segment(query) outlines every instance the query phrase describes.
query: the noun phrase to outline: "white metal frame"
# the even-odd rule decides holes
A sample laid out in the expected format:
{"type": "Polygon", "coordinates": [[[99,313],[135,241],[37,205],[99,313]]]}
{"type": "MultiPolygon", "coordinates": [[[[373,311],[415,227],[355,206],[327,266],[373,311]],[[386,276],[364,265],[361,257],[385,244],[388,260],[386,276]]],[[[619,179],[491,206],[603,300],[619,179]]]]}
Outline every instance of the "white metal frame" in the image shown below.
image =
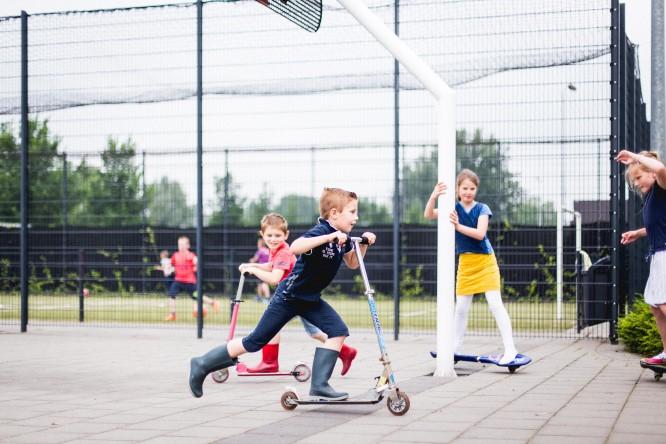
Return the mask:
{"type": "Polygon", "coordinates": [[[437,244],[437,362],[434,376],[456,377],[453,366],[455,270],[455,239],[453,226],[448,220],[448,214],[455,206],[455,179],[456,157],[455,126],[455,109],[454,92],[431,67],[418,56],[375,15],[367,7],[361,0],[337,0],[347,11],[413,75],[414,75],[437,100],[438,112],[438,180],[445,182],[450,191],[439,199],[438,206],[441,210],[438,217],[437,244]]]}

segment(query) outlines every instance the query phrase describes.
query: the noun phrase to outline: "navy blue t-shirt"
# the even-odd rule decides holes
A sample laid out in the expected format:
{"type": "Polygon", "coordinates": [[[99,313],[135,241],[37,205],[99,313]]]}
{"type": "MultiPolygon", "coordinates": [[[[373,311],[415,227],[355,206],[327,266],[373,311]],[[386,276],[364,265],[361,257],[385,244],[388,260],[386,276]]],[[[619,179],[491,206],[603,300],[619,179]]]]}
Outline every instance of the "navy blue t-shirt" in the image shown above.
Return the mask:
{"type": "Polygon", "coordinates": [[[650,252],[653,253],[659,251],[666,250],[666,190],[662,189],[656,181],[650,190],[646,195],[643,210],[643,217],[644,225],[646,229],[650,247],[650,252]]]}
{"type": "MultiPolygon", "coordinates": [[[[351,240],[349,238],[343,246],[333,243],[325,243],[299,256],[290,275],[281,282],[276,290],[276,294],[282,294],[288,297],[293,297],[304,300],[314,301],[318,299],[322,290],[328,286],[337,273],[345,254],[352,250],[351,240]]],[[[309,238],[333,233],[337,231],[325,220],[319,217],[317,225],[305,233],[302,237],[309,238]]]]}
{"type": "MultiPolygon", "coordinates": [[[[468,253],[491,254],[494,252],[487,235],[481,240],[477,240],[473,238],[456,231],[455,233],[456,253],[468,253]]],[[[477,228],[479,216],[486,215],[492,218],[492,213],[489,207],[485,204],[478,202],[468,211],[457,201],[455,208],[458,215],[459,223],[465,226],[473,228],[477,228]]]]}

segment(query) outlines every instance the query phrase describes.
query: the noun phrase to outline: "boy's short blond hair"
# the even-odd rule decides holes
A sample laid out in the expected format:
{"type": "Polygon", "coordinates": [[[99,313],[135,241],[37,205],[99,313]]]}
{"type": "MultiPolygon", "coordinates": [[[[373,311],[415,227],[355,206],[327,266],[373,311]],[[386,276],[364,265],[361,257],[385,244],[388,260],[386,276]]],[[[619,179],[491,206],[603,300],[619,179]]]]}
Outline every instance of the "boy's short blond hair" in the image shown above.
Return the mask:
{"type": "Polygon", "coordinates": [[[260,232],[263,233],[269,227],[275,228],[281,230],[285,235],[288,231],[288,223],[285,217],[278,213],[270,213],[263,216],[260,223],[260,232]]]}
{"type": "Polygon", "coordinates": [[[330,211],[334,208],[341,212],[346,204],[353,200],[358,200],[356,193],[338,188],[324,188],[320,200],[320,216],[325,219],[328,219],[330,215],[330,211]]]}

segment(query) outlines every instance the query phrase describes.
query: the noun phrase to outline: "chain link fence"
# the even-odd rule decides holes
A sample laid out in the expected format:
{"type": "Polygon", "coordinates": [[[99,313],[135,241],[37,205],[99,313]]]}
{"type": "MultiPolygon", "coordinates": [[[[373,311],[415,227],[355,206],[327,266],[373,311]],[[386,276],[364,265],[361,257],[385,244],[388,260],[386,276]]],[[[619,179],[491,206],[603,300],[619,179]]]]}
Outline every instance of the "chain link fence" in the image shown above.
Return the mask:
{"type": "MultiPolygon", "coordinates": [[[[161,250],[175,251],[178,237],[186,234],[202,254],[204,293],[224,302],[234,295],[239,265],[254,254],[260,216],[270,211],[282,212],[290,222],[292,241],[313,223],[318,213],[318,195],[325,185],[350,189],[360,194],[360,229],[379,233],[379,242],[366,257],[370,280],[377,288],[380,317],[388,330],[431,334],[435,330],[436,227],[422,218],[423,208],[436,180],[436,117],[431,97],[344,9],[325,5],[321,30],[310,35],[252,1],[203,2],[199,36],[197,4],[44,14],[0,19],[4,44],[0,48],[0,153],[6,166],[0,187],[0,323],[14,325],[20,320],[20,201],[21,45],[26,42],[30,132],[28,273],[30,325],[166,325],[165,280],[157,268],[161,250]],[[197,197],[201,196],[202,245],[197,245],[197,197]],[[202,136],[201,184],[198,180],[197,139],[202,136]],[[202,96],[202,114],[198,121],[197,94],[202,96]]],[[[614,303],[611,253],[617,249],[613,242],[612,177],[613,119],[640,122],[640,75],[633,67],[624,71],[634,101],[618,100],[625,114],[614,112],[614,67],[638,56],[616,24],[622,20],[618,3],[610,0],[559,1],[495,0],[454,1],[414,0],[395,2],[372,0],[366,4],[388,24],[456,90],[457,166],[474,169],[482,179],[478,199],[489,204],[494,214],[489,234],[497,254],[503,279],[503,295],[518,335],[608,337],[614,303]],[[557,229],[563,233],[562,285],[557,282],[557,229]],[[585,268],[581,249],[589,256],[590,269],[585,268]],[[558,210],[564,215],[561,228],[557,224],[558,210]]],[[[372,328],[357,275],[344,269],[326,294],[353,328],[372,328]]],[[[470,329],[479,334],[495,334],[494,322],[480,297],[470,319],[470,329]]],[[[241,324],[251,328],[263,309],[263,302],[253,299],[254,283],[248,283],[241,324]]],[[[191,302],[185,294],[178,297],[179,325],[194,326],[191,302]]],[[[207,315],[206,326],[221,327],[228,323],[228,310],[207,315]]],[[[641,141],[634,136],[622,146],[637,147],[641,141]]],[[[633,127],[636,134],[645,134],[645,124],[633,127]]],[[[624,267],[632,267],[636,258],[625,258],[624,267]]]]}

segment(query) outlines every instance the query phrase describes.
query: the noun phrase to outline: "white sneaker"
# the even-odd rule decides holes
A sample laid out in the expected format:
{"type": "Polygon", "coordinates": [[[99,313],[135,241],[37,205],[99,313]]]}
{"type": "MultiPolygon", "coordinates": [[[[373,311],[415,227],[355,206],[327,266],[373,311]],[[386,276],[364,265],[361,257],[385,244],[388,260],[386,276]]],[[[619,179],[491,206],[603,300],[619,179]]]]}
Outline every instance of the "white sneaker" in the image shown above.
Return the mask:
{"type": "Polygon", "coordinates": [[[499,362],[500,365],[506,365],[510,363],[515,360],[517,355],[517,351],[513,350],[514,351],[505,351],[505,352],[502,356],[499,362]]]}

